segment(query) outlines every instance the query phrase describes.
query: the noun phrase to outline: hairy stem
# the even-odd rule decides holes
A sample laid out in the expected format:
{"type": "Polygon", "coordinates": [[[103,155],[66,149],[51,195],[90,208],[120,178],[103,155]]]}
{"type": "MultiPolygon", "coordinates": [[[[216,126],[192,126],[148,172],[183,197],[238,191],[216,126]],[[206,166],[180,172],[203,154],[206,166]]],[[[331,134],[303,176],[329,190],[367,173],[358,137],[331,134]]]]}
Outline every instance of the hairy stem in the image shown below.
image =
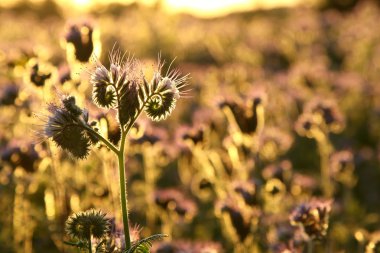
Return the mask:
{"type": "Polygon", "coordinates": [[[88,247],[89,253],[92,253],[92,248],[91,235],[89,237],[89,242],[88,247]]]}
{"type": "Polygon", "coordinates": [[[127,132],[122,131],[122,136],[120,146],[120,150],[117,155],[118,155],[119,172],[120,190],[120,195],[122,212],[122,216],[124,229],[125,239],[126,249],[130,249],[131,245],[129,228],[128,207],[127,196],[126,187],[125,166],[125,160],[124,153],[125,141],[127,132]]]}
{"type": "Polygon", "coordinates": [[[101,141],[111,150],[118,155],[119,151],[112,143],[90,127],[83,123],[82,122],[82,127],[83,127],[89,132],[95,136],[101,141]]]}
{"type": "Polygon", "coordinates": [[[122,211],[123,224],[124,228],[125,240],[126,248],[127,250],[131,248],[131,241],[129,229],[128,206],[127,193],[126,188],[125,165],[125,157],[124,153],[125,149],[125,145],[126,137],[133,125],[139,115],[139,113],[124,130],[122,127],[121,134],[120,148],[117,153],[118,159],[119,169],[120,191],[120,195],[122,211]]]}

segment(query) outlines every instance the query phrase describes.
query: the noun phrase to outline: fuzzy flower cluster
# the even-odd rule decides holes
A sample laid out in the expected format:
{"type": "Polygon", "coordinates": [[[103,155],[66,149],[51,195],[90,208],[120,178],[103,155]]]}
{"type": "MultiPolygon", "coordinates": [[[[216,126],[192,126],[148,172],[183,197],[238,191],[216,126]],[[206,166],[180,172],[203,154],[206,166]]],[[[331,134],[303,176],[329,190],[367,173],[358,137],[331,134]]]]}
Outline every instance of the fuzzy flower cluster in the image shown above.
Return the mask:
{"type": "Polygon", "coordinates": [[[147,81],[140,63],[132,57],[126,57],[116,50],[110,55],[110,68],[108,69],[103,65],[99,63],[92,75],[90,81],[93,87],[93,100],[100,108],[109,108],[117,110],[119,123],[124,126],[133,122],[144,109],[148,117],[155,121],[166,119],[171,113],[175,107],[176,101],[188,92],[184,89],[187,85],[187,75],[181,77],[177,70],[168,70],[164,75],[162,71],[164,63],[159,62],[151,80],[147,81]]]}
{"type": "Polygon", "coordinates": [[[326,202],[314,200],[308,203],[302,204],[297,207],[293,212],[290,217],[290,222],[291,220],[292,225],[300,226],[304,232],[310,239],[314,239],[318,240],[322,239],[326,236],[329,223],[329,215],[331,211],[331,202],[326,202]]]}
{"type": "Polygon", "coordinates": [[[45,136],[52,139],[55,143],[58,146],[70,153],[75,158],[84,158],[88,156],[90,146],[98,141],[96,137],[85,128],[91,128],[91,124],[88,123],[88,112],[78,107],[73,96],[69,96],[61,99],[62,105],[50,104],[48,109],[51,114],[48,119],[45,125],[44,132],[45,136]]]}
{"type": "MultiPolygon", "coordinates": [[[[171,113],[175,107],[177,100],[186,94],[189,90],[184,90],[187,85],[188,75],[183,76],[176,70],[167,69],[166,74],[161,73],[165,63],[159,61],[153,77],[149,82],[147,81],[140,63],[135,59],[121,54],[119,50],[113,50],[110,56],[110,67],[108,69],[99,62],[96,67],[91,73],[90,83],[92,84],[93,90],[92,95],[93,101],[99,108],[116,110],[117,115],[117,119],[120,129],[124,129],[131,128],[143,110],[148,117],[155,121],[166,119],[171,113]]],[[[79,108],[76,104],[74,96],[68,96],[61,100],[62,105],[51,104],[48,109],[50,113],[44,128],[44,135],[53,140],[58,146],[67,151],[75,158],[84,158],[88,156],[90,144],[95,144],[99,139],[98,130],[95,126],[96,122],[88,123],[89,115],[88,110],[79,108]]]]}
{"type": "Polygon", "coordinates": [[[99,210],[90,209],[86,211],[72,214],[66,221],[66,230],[69,236],[73,238],[76,238],[80,240],[90,240],[91,236],[95,238],[99,239],[107,235],[110,229],[111,224],[109,219],[105,218],[106,214],[99,210]]]}

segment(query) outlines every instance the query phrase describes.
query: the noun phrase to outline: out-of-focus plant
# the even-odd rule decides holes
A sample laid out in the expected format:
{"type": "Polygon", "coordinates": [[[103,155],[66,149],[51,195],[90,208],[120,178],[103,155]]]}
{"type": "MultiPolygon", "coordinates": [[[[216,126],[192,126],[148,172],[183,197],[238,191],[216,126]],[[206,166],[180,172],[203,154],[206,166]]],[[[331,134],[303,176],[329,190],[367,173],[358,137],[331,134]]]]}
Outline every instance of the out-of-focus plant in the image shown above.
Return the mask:
{"type": "Polygon", "coordinates": [[[313,252],[313,241],[317,240],[321,240],[325,238],[329,224],[329,217],[331,210],[331,203],[317,200],[312,201],[304,204],[299,205],[293,212],[290,217],[290,220],[293,225],[301,227],[303,232],[307,238],[308,244],[308,251],[309,253],[313,252]]]}
{"type": "Polygon", "coordinates": [[[296,130],[300,135],[315,139],[317,143],[320,156],[321,180],[321,184],[325,197],[329,198],[333,195],[333,190],[330,176],[329,159],[334,149],[329,138],[329,133],[338,133],[342,131],[345,125],[344,119],[342,114],[334,101],[321,99],[316,98],[305,106],[303,114],[301,115],[296,123],[296,130]]]}
{"type": "MultiPolygon", "coordinates": [[[[98,61],[96,67],[91,73],[91,78],[90,82],[93,86],[93,100],[97,107],[116,110],[117,114],[116,119],[120,128],[120,139],[118,147],[108,139],[101,135],[95,121],[89,122],[89,111],[78,107],[74,96],[67,96],[61,99],[61,105],[50,104],[48,109],[50,113],[45,125],[44,134],[53,140],[56,145],[65,150],[74,158],[83,159],[87,157],[91,146],[99,142],[104,144],[117,156],[119,167],[120,195],[125,241],[125,249],[127,253],[138,252],[148,252],[152,241],[165,236],[160,234],[137,241],[131,242],[126,189],[125,164],[125,146],[127,135],[140,115],[144,110],[148,117],[155,121],[166,119],[174,109],[178,99],[186,94],[186,90],[188,75],[181,76],[178,70],[171,70],[169,65],[167,72],[163,73],[164,64],[160,59],[152,77],[151,81],[147,81],[141,65],[137,60],[122,53],[118,50],[113,50],[110,55],[111,64],[109,70],[98,61]]],[[[92,252],[90,233],[94,236],[93,231],[87,233],[88,251],[92,252]]],[[[75,218],[88,216],[82,213],[75,215],[75,218]]]]}

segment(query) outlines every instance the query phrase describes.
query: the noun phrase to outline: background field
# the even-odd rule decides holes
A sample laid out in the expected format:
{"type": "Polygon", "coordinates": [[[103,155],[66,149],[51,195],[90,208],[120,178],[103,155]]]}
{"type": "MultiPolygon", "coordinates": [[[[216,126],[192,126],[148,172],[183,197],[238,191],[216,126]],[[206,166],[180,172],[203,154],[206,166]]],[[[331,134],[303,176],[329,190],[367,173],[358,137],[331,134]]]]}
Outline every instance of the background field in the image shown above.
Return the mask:
{"type": "Polygon", "coordinates": [[[1,7],[0,13],[0,252],[77,252],[65,244],[64,222],[71,213],[92,208],[101,209],[114,219],[114,233],[120,234],[121,225],[119,203],[117,161],[105,147],[96,146],[87,159],[76,161],[41,135],[49,103],[57,102],[63,94],[75,94],[78,104],[89,109],[91,119],[96,120],[102,132],[115,142],[118,132],[111,112],[99,109],[91,103],[91,88],[88,73],[93,67],[93,61],[81,62],[76,59],[74,45],[67,40],[72,25],[89,25],[80,35],[93,42],[95,55],[108,67],[108,53],[115,46],[134,55],[148,70],[157,60],[158,54],[185,74],[190,73],[191,97],[178,100],[176,109],[167,120],[154,123],[143,117],[127,142],[127,174],[131,224],[138,226],[141,237],[160,232],[170,234],[169,239],[155,245],[154,252],[287,252],[304,252],[309,238],[289,217],[298,205],[312,201],[331,201],[327,235],[315,242],[314,252],[379,252],[380,222],[380,8],[375,1],[332,1],[310,7],[277,8],[268,10],[253,10],[205,19],[188,14],[168,14],[157,4],[149,7],[137,4],[123,5],[116,3],[87,9],[85,14],[74,7],[62,7],[49,0],[36,3],[21,2],[11,7],[1,7]],[[33,79],[36,75],[46,81],[33,79]],[[327,191],[326,179],[331,182],[327,191]]]}

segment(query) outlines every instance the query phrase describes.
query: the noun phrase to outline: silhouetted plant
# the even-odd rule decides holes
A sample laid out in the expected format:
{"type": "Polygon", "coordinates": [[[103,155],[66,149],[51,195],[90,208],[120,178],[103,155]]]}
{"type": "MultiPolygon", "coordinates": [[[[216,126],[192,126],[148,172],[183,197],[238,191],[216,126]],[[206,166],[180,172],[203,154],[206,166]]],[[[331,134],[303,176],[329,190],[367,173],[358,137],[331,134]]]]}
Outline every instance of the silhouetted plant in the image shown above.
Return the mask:
{"type": "MultiPolygon", "coordinates": [[[[161,238],[165,235],[155,235],[136,242],[131,242],[129,229],[128,206],[126,194],[125,161],[125,144],[127,135],[139,116],[144,110],[148,117],[155,121],[166,119],[171,113],[175,107],[177,100],[188,92],[184,89],[187,85],[188,75],[181,76],[178,70],[170,70],[170,65],[166,73],[162,73],[164,62],[159,61],[151,81],[147,81],[140,63],[132,57],[126,57],[118,50],[113,50],[110,55],[110,68],[108,69],[99,62],[91,74],[90,82],[93,87],[92,99],[98,107],[116,110],[117,114],[116,119],[120,128],[120,140],[118,146],[100,134],[95,122],[89,122],[89,112],[85,109],[78,107],[73,96],[64,97],[61,101],[62,105],[50,104],[48,109],[51,114],[48,118],[44,131],[45,135],[53,140],[55,144],[70,153],[74,158],[83,159],[88,156],[91,145],[100,142],[109,148],[118,157],[120,184],[120,195],[125,238],[125,250],[130,253],[135,252],[149,252],[150,242],[161,238]]],[[[92,253],[90,236],[97,237],[102,234],[94,234],[95,230],[91,229],[79,237],[75,235],[79,240],[80,246],[87,247],[92,253]]],[[[74,235],[73,231],[78,228],[74,224],[78,221],[86,220],[88,212],[76,214],[68,220],[69,234],[74,235]]],[[[100,214],[93,211],[91,214],[100,214]]],[[[105,231],[107,226],[103,226],[105,231]]]]}

